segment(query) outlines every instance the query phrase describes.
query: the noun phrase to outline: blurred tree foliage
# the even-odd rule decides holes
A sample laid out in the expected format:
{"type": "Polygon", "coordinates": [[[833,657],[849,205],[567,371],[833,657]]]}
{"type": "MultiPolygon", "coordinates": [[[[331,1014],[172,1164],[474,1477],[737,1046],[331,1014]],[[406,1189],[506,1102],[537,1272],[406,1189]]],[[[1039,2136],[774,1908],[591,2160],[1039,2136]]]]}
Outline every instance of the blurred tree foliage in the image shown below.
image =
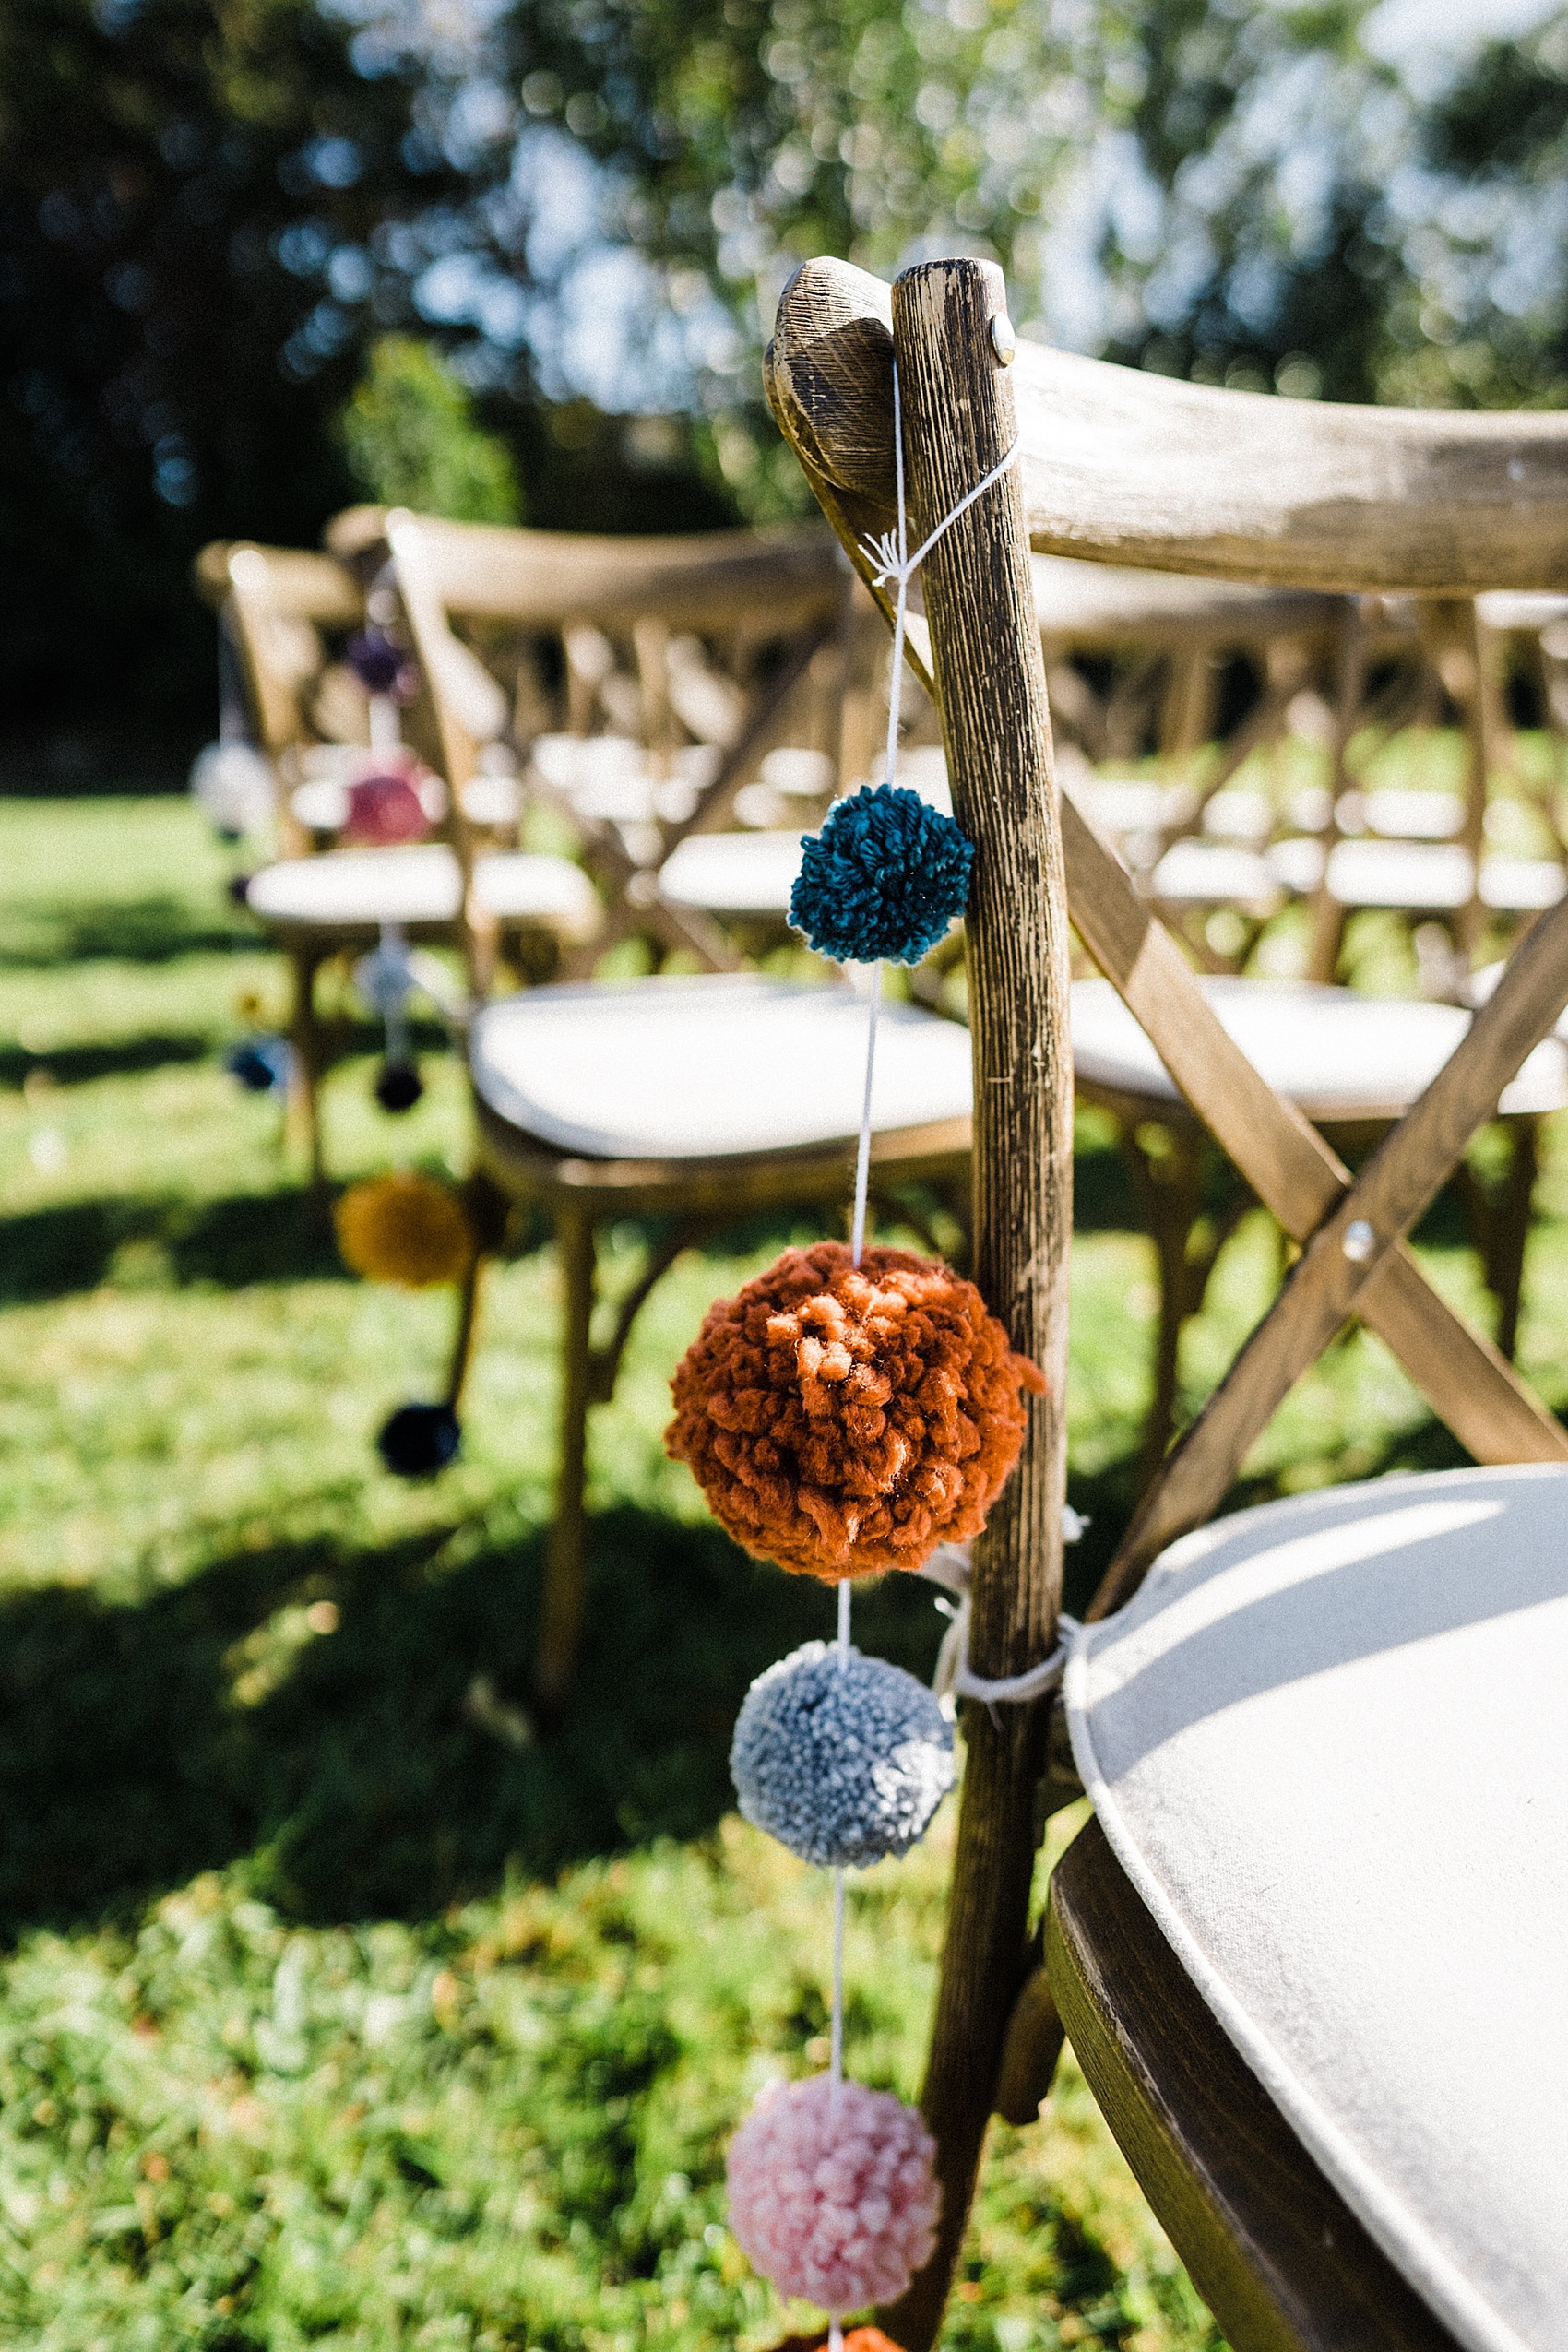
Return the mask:
{"type": "Polygon", "coordinates": [[[485,432],[475,421],[471,393],[432,344],[400,335],[381,337],[370,349],[363,375],[340,419],[340,434],[350,471],[364,496],[381,505],[400,505],[473,523],[511,524],[520,520],[520,492],[512,452],[498,435],[485,432]]]}
{"type": "Polygon", "coordinates": [[[611,175],[610,226],[654,262],[665,307],[689,323],[688,346],[726,474],[754,512],[789,492],[790,473],[754,404],[754,364],[783,277],[806,254],[833,251],[885,273],[927,252],[985,252],[1004,263],[1023,327],[1168,373],[1302,397],[1461,403],[1557,399],[1568,317],[1562,287],[1568,243],[1568,32],[1562,20],[1531,40],[1494,45],[1421,94],[1364,42],[1369,0],[517,0],[504,25],[507,79],[534,118],[560,123],[603,159],[611,175]]]}
{"type": "Polygon", "coordinates": [[[18,702],[162,713],[209,692],[210,627],[188,590],[189,556],[207,537],[233,531],[285,540],[309,539],[352,486],[326,423],[358,374],[351,318],[332,290],[363,295],[378,271],[373,244],[455,179],[437,153],[410,155],[412,83],[397,71],[370,78],[353,69],[348,29],[299,0],[0,0],[0,344],[7,354],[0,418],[0,563],[27,593],[6,599],[0,649],[8,685],[18,702]]]}
{"type": "Polygon", "coordinates": [[[501,512],[505,479],[483,436],[504,438],[535,523],[592,529],[676,528],[779,512],[804,493],[761,403],[757,364],[784,276],[809,253],[838,252],[883,273],[939,251],[994,255],[1024,330],[1181,374],[1314,397],[1477,402],[1559,400],[1568,381],[1568,19],[1414,89],[1366,45],[1364,0],[0,0],[0,556],[27,588],[0,619],[0,659],[13,700],[171,710],[207,697],[209,638],[185,584],[190,553],[213,534],[309,540],[354,482],[421,481],[420,497],[501,512]],[[369,351],[394,342],[357,395],[369,351]]]}

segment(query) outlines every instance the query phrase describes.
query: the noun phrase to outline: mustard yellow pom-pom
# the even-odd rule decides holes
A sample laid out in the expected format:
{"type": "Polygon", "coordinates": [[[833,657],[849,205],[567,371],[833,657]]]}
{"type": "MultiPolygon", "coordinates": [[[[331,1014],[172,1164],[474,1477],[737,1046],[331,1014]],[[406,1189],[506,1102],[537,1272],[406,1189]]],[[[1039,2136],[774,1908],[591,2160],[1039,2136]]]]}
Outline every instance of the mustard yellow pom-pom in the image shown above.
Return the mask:
{"type": "Polygon", "coordinates": [[[461,1282],[474,1256],[474,1240],[462,1200],[451,1188],[422,1174],[402,1172],[352,1185],[336,1204],[334,1217],[339,1253],[350,1269],[367,1278],[415,1289],[461,1282]]]}

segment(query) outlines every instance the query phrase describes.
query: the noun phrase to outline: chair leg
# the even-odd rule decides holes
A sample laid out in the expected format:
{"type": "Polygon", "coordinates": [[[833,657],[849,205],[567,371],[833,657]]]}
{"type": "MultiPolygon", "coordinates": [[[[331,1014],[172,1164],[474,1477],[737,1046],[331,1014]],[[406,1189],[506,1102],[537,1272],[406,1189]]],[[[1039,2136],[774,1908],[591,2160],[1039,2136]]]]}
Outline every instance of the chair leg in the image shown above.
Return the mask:
{"type": "Polygon", "coordinates": [[[595,1236],[591,1216],[574,1206],[557,1213],[556,1236],[564,1289],[562,1417],[554,1521],[548,1539],[544,1590],[534,1677],[536,1695],[547,1712],[560,1708],[574,1669],[583,1618],[586,1562],[586,1439],[590,1384],[590,1324],[594,1301],[595,1236]]]}
{"type": "Polygon", "coordinates": [[[1538,1163],[1539,1121],[1530,1116],[1508,1122],[1511,1147],[1508,1173],[1494,1210],[1488,1253],[1488,1282],[1498,1302],[1497,1346],[1511,1362],[1515,1357],[1525,1259],[1538,1163]]]}
{"type": "Polygon", "coordinates": [[[1156,1158],[1132,1135],[1126,1140],[1157,1253],[1159,1297],[1152,1394],[1139,1445],[1139,1491],[1150,1483],[1169,1447],[1174,1428],[1181,1332],[1191,1308],[1192,1277],[1188,1261],[1189,1240],[1200,1208],[1203,1147],[1195,1137],[1170,1134],[1170,1151],[1156,1158]]]}
{"type": "Polygon", "coordinates": [[[287,1128],[305,1147],[310,1191],[318,1201],[326,1193],[326,1179],[322,1146],[319,1096],[322,1059],[322,1041],[315,1004],[315,981],[324,956],[317,950],[298,947],[289,951],[293,980],[290,1029],[291,1061],[289,1080],[287,1128]]]}
{"type": "Polygon", "coordinates": [[[1334,983],[1338,966],[1346,921],[1346,909],[1323,886],[1315,893],[1311,904],[1311,930],[1307,977],[1311,981],[1326,985],[1334,983]]]}

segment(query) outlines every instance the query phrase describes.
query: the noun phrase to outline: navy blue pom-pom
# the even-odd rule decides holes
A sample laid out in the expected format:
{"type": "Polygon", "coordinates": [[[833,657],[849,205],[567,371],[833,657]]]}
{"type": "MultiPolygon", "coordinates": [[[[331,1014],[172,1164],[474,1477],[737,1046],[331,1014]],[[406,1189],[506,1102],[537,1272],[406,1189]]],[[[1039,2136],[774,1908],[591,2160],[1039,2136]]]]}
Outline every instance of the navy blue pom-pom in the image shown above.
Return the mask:
{"type": "Polygon", "coordinates": [[[399,1478],[416,1479],[434,1476],[456,1457],[460,1446],[460,1428],[456,1413],[449,1406],[414,1403],[398,1408],[383,1425],[376,1443],[386,1467],[399,1478]]]}
{"type": "Polygon", "coordinates": [[[407,1111],[420,1100],[424,1089],[416,1063],[404,1060],[387,1060],[380,1066],[374,1085],[375,1099],[384,1111],[395,1114],[407,1111]]]}
{"type": "Polygon", "coordinates": [[[832,808],[819,834],[804,840],[802,866],[791,895],[790,920],[816,951],[840,963],[885,960],[917,964],[941,938],[968,904],[974,849],[956,824],[907,787],[886,785],[863,789],[832,808]]]}

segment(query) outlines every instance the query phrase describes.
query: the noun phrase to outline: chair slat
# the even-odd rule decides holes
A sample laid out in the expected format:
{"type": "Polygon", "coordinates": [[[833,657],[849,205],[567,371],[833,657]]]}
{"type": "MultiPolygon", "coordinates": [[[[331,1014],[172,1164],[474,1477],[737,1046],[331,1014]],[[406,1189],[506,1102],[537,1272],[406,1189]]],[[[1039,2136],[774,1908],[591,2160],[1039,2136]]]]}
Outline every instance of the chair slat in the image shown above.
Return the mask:
{"type": "Polygon", "coordinates": [[[1245,1454],[1289,1390],[1359,1306],[1360,1294],[1384,1251],[1414,1224],[1449,1176],[1473,1134],[1491,1116],[1503,1087],[1568,1005],[1568,902],[1543,919],[1513,957],[1495,992],[1422,1098],[1385,1138],[1330,1218],[1318,1226],[1279,1297],[1232,1363],[1219,1387],[1176,1448],[1128,1530],[1095,1600],[1098,1615],[1121,1603],[1166,1545],[1215,1514],[1233,1483],[1245,1454]]]}
{"type": "Polygon", "coordinates": [[[328,530],[328,543],[362,550],[396,537],[401,527],[415,519],[432,590],[448,612],[469,620],[505,620],[516,625],[559,629],[564,614],[610,626],[657,612],[669,628],[699,631],[733,625],[739,605],[766,604],[769,625],[783,635],[817,611],[833,612],[845,575],[833,536],[817,526],[642,538],[552,532],[462,523],[392,510],[357,508],[328,530]]]}
{"type": "MultiPolygon", "coordinates": [[[[1431,594],[1568,588],[1568,415],[1378,410],[1220,391],[1019,342],[1016,360],[1024,502],[1032,542],[1038,550],[1134,566],[1318,589],[1431,594]]],[[[865,505],[890,513],[895,495],[886,380],[891,292],[878,280],[840,262],[806,263],[786,291],[787,348],[790,394],[812,426],[805,450],[816,473],[865,505]]]]}

